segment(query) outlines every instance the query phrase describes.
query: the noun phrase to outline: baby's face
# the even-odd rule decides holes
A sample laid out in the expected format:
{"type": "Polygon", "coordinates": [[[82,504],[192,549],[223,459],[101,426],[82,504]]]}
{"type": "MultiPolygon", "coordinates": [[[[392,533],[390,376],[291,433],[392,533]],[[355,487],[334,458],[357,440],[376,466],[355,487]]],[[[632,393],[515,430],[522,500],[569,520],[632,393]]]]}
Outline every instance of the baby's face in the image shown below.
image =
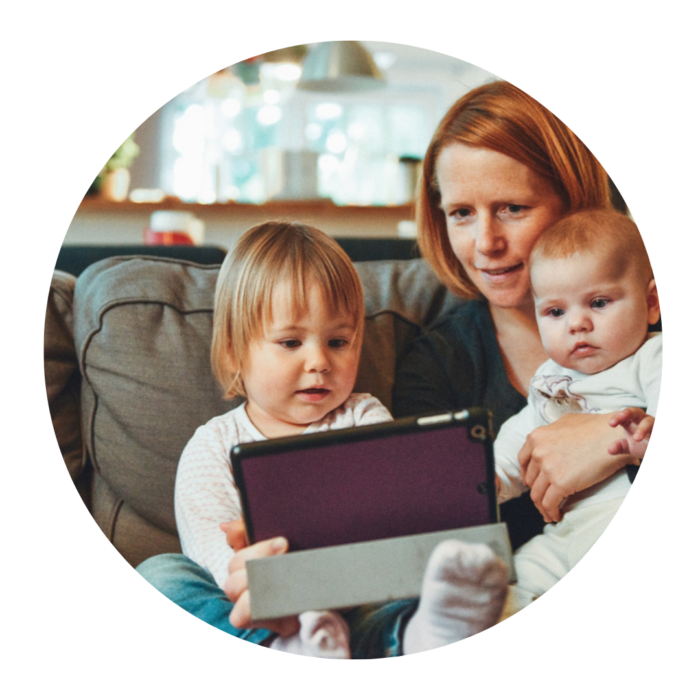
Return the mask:
{"type": "Polygon", "coordinates": [[[308,425],[319,420],[346,401],[353,389],[359,362],[359,343],[355,341],[356,325],[352,317],[341,314],[333,314],[325,300],[323,290],[316,284],[309,288],[307,296],[308,306],[300,316],[295,314],[290,303],[288,285],[276,285],[272,300],[272,317],[261,337],[249,347],[242,374],[247,396],[247,411],[251,420],[264,436],[270,438],[301,433],[308,425]]]}
{"type": "Polygon", "coordinates": [[[649,323],[655,323],[659,319],[658,298],[654,281],[646,284],[630,265],[622,274],[612,264],[593,253],[583,253],[566,259],[544,260],[536,262],[531,270],[531,281],[534,294],[538,326],[544,347],[550,357],[562,366],[588,374],[594,374],[609,368],[635,352],[644,343],[649,323]]]}

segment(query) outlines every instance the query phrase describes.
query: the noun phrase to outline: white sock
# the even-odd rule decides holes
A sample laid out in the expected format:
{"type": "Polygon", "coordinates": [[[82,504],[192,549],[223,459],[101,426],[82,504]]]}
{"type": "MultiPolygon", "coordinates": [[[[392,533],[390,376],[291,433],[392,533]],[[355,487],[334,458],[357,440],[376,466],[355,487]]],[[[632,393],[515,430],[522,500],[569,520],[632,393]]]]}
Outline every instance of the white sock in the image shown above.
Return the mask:
{"type": "Polygon", "coordinates": [[[404,655],[436,648],[464,639],[488,628],[497,622],[503,607],[508,587],[506,565],[484,544],[469,544],[455,540],[448,540],[439,544],[431,554],[424,576],[419,607],[405,628],[403,643],[404,655]]]}
{"type": "Polygon", "coordinates": [[[300,627],[299,632],[289,637],[277,637],[270,643],[270,648],[299,655],[326,658],[350,659],[349,642],[349,631],[345,620],[337,613],[330,611],[309,611],[299,615],[300,627]]]}

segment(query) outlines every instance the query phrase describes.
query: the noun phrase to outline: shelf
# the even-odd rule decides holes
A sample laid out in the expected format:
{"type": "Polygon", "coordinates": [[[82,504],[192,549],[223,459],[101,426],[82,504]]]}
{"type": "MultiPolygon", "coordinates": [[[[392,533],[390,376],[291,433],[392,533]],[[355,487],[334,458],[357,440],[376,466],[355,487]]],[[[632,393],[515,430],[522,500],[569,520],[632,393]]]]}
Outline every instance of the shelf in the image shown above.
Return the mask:
{"type": "Polygon", "coordinates": [[[346,214],[360,214],[364,213],[375,216],[384,214],[407,219],[413,219],[413,204],[381,206],[361,206],[355,205],[343,206],[335,204],[330,199],[271,201],[262,204],[240,203],[236,202],[204,204],[183,201],[175,198],[168,198],[160,202],[137,203],[129,201],[115,202],[95,197],[85,197],[81,203],[77,213],[141,213],[148,214],[153,211],[162,210],[186,210],[198,215],[215,214],[253,214],[263,211],[267,214],[283,215],[292,212],[306,212],[346,214]]]}

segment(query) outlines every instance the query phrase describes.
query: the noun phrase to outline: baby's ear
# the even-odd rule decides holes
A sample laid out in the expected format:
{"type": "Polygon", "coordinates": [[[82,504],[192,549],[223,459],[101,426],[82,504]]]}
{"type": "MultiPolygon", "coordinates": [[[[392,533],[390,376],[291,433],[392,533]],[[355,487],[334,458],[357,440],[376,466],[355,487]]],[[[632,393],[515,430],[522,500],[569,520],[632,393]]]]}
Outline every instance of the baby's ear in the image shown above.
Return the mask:
{"type": "Polygon", "coordinates": [[[660,307],[657,287],[654,278],[649,283],[647,289],[648,324],[652,325],[658,322],[660,318],[660,307]]]}

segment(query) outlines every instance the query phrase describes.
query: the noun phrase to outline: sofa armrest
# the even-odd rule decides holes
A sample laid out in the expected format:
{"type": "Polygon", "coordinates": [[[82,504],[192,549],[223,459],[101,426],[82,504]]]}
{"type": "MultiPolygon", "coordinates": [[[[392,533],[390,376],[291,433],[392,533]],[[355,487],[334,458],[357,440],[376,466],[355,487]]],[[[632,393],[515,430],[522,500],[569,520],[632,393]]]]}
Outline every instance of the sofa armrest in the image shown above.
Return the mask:
{"type": "Polygon", "coordinates": [[[83,471],[86,463],[86,457],[81,429],[80,400],[80,376],[74,342],[73,329],[73,296],[76,279],[72,275],[57,271],[53,275],[49,292],[46,312],[44,334],[44,364],[47,395],[53,426],[64,461],[73,480],[77,480],[83,471]]]}

